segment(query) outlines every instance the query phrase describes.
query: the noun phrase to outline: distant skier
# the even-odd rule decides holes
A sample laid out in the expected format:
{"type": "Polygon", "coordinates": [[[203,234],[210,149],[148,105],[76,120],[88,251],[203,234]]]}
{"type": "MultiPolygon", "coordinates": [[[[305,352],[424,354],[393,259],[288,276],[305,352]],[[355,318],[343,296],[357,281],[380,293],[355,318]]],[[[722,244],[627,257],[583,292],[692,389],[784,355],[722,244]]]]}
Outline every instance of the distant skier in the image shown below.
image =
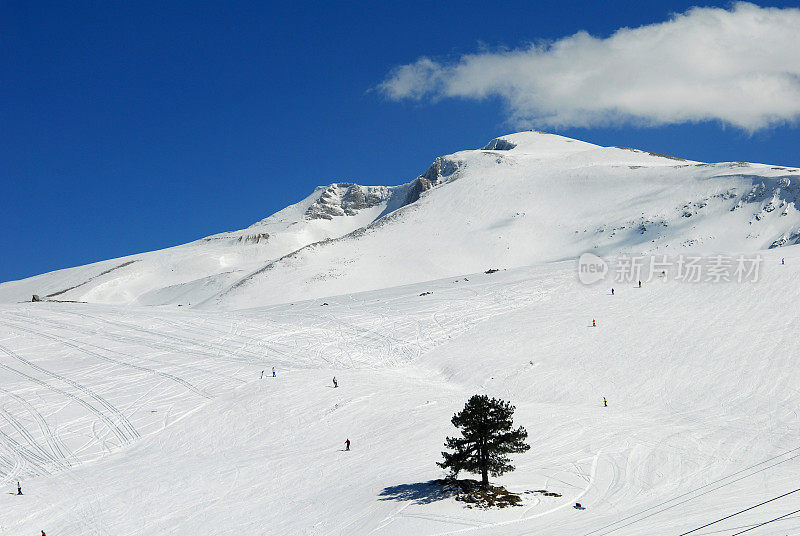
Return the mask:
{"type": "Polygon", "coordinates": [[[611,294],[613,297],[615,290],[614,292],[614,288],[611,288],[611,294]]]}
{"type": "Polygon", "coordinates": [[[333,384],[334,388],[337,388],[338,387],[338,383],[334,375],[333,380],[333,384]]]}
{"type": "Polygon", "coordinates": [[[572,507],[579,510],[585,510],[585,507],[582,506],[581,503],[574,503],[576,504],[572,507]]]}
{"type": "Polygon", "coordinates": [[[783,266],[785,263],[785,258],[782,258],[781,263],[783,266]]]}
{"type": "Polygon", "coordinates": [[[349,451],[350,449],[350,442],[349,438],[345,440],[346,449],[344,450],[349,451]]]}
{"type": "Polygon", "coordinates": [[[23,495],[19,481],[18,480],[17,484],[18,492],[17,490],[17,495],[23,495]]]}
{"type": "Polygon", "coordinates": [[[607,407],[608,406],[606,397],[605,396],[603,397],[604,407],[607,407]]]}
{"type": "Polygon", "coordinates": [[[642,287],[642,283],[639,279],[638,283],[638,287],[640,288],[642,287]]]}
{"type": "Polygon", "coordinates": [[[261,371],[261,375],[260,379],[263,379],[264,371],[264,370],[261,371]]]}
{"type": "Polygon", "coordinates": [[[596,327],[596,323],[594,319],[592,321],[592,327],[596,327]]]}
{"type": "Polygon", "coordinates": [[[45,532],[43,529],[41,532],[41,536],[46,536],[45,532]]]}
{"type": "Polygon", "coordinates": [[[274,365],[272,368],[272,377],[276,377],[276,373],[274,365]]]}

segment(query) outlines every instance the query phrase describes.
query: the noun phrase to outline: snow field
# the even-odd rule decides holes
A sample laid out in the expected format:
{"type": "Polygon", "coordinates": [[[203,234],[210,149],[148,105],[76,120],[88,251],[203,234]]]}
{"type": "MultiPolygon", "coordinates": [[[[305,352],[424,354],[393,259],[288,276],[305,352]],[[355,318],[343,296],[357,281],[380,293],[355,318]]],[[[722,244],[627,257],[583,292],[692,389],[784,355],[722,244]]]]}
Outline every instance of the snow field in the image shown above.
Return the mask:
{"type": "MultiPolygon", "coordinates": [[[[48,303],[0,306],[0,470],[8,491],[22,478],[24,497],[0,493],[0,534],[141,534],[510,535],[676,535],[796,488],[800,457],[797,408],[800,378],[793,361],[798,354],[796,282],[800,273],[800,250],[766,251],[761,280],[751,284],[695,284],[654,281],[636,289],[634,283],[587,286],[577,283],[574,261],[448,279],[370,292],[233,312],[48,303]],[[524,494],[524,507],[495,511],[469,509],[426,484],[443,475],[436,466],[445,436],[457,433],[448,420],[474,392],[501,397],[518,406],[514,421],[528,428],[531,451],[512,457],[518,470],[495,480],[514,491],[547,489],[563,497],[524,494]],[[274,365],[279,377],[258,377],[274,365]],[[578,500],[588,509],[579,513],[570,507],[578,500]],[[352,440],[352,452],[343,452],[345,438],[352,440]]],[[[729,534],[799,508],[797,493],[693,534],[729,534]]],[[[791,518],[753,530],[752,535],[800,534],[800,520],[791,518]]]]}

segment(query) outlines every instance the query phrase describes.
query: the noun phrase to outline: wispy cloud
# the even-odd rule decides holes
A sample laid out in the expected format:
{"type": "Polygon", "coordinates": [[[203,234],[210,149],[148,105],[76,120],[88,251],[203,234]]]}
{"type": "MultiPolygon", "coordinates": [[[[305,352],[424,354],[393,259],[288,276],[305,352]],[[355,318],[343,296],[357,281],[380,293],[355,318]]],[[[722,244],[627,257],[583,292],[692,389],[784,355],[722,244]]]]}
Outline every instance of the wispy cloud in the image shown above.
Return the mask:
{"type": "Polygon", "coordinates": [[[506,102],[512,123],[547,126],[590,126],[628,123],[653,126],[715,119],[751,132],[800,119],[800,8],[764,8],[748,3],[736,3],[729,9],[695,7],[662,23],[633,28],[621,28],[608,38],[596,38],[583,31],[551,43],[519,49],[468,54],[448,63],[425,57],[395,68],[378,87],[389,99],[434,100],[442,98],[482,99],[497,96],[506,102]]]}

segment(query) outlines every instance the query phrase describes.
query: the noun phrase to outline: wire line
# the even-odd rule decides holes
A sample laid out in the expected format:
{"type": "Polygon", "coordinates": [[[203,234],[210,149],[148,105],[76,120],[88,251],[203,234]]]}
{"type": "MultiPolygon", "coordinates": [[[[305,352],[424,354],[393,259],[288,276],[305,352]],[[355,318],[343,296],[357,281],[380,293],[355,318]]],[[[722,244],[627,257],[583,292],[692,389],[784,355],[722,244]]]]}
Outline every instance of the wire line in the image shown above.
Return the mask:
{"type": "Polygon", "coordinates": [[[773,501],[794,493],[800,491],[800,488],[771,499],[750,507],[707,524],[684,533],[678,536],[685,536],[692,533],[717,523],[735,516],[753,509],[773,501]]]}
{"type": "MultiPolygon", "coordinates": [[[[632,518],[686,496],[730,478],[793,452],[800,450],[800,446],[778,455],[716,480],[690,491],[631,515],[592,531],[585,534],[587,536],[597,533],[632,518]]],[[[754,475],[791,460],[800,457],[800,453],[791,457],[759,470],[711,489],[696,496],[674,504],[626,524],[617,527],[603,533],[601,536],[608,534],[648,518],[652,516],[690,501],[698,497],[754,475]]]]}
{"type": "Polygon", "coordinates": [[[743,531],[737,532],[731,536],[737,536],[744,533],[759,527],[773,522],[789,516],[796,513],[800,512],[800,509],[789,513],[770,520],[756,525],[743,531]]]}

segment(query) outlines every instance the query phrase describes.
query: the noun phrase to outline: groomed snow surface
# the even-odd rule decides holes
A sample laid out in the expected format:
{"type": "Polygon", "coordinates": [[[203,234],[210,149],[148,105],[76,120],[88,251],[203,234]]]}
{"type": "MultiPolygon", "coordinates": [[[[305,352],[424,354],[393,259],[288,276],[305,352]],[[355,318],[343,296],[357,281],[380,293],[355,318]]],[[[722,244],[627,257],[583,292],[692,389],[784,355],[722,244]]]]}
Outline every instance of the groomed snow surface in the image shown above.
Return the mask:
{"type": "MultiPolygon", "coordinates": [[[[190,534],[341,535],[677,535],[799,487],[800,451],[797,282],[800,278],[800,249],[791,247],[765,253],[760,282],[719,284],[653,281],[638,289],[631,283],[587,286],[578,283],[574,261],[474,274],[362,293],[234,311],[51,302],[0,305],[0,534],[61,536],[190,534]],[[500,397],[516,405],[515,421],[529,430],[531,450],[513,458],[518,470],[494,480],[513,491],[548,490],[562,497],[527,493],[522,507],[488,511],[468,508],[427,484],[444,475],[436,466],[445,436],[457,433],[448,420],[475,392],[500,397]],[[22,481],[24,496],[13,495],[17,479],[22,481]],[[348,437],[353,450],[342,451],[348,437]]],[[[692,534],[729,535],[800,508],[798,492],[692,534]]],[[[800,519],[795,515],[750,531],[753,536],[800,534],[800,519]]]]}

